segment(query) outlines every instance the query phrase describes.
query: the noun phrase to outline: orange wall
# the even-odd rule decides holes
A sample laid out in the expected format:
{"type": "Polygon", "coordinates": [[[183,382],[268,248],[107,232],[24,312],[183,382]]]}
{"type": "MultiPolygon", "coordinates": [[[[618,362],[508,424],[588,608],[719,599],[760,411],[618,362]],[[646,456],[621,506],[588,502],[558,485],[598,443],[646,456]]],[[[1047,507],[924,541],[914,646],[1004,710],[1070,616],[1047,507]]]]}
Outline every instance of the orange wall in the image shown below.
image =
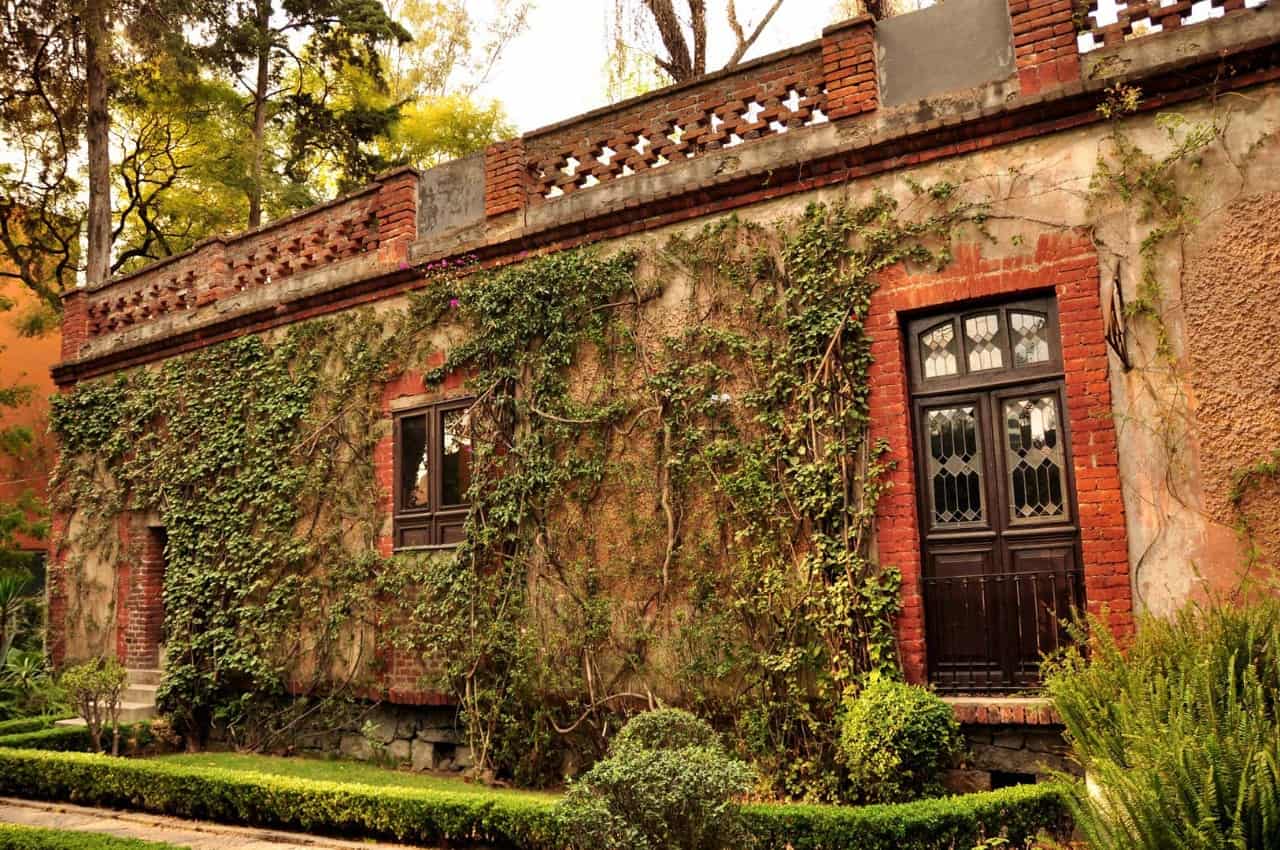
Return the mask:
{"type": "MultiPolygon", "coordinates": [[[[60,358],[60,334],[56,331],[35,339],[21,337],[16,330],[16,319],[37,305],[37,298],[17,281],[0,281],[0,295],[15,302],[14,309],[0,313],[0,386],[19,384],[35,387],[32,402],[17,409],[0,408],[0,426],[29,425],[36,431],[36,439],[45,452],[33,462],[16,462],[12,459],[0,456],[0,499],[11,498],[27,487],[33,487],[42,494],[46,491],[52,443],[47,434],[48,399],[56,390],[49,371],[60,358]]],[[[22,541],[24,548],[44,548],[44,544],[36,541],[22,541]]]]}

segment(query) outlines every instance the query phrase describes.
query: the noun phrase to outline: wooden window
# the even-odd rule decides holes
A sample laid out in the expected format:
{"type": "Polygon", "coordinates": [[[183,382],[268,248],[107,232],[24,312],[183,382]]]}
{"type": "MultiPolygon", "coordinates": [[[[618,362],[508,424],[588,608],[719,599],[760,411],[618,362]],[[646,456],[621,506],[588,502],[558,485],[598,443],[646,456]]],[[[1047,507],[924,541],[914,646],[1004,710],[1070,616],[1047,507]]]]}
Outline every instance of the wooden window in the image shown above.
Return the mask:
{"type": "Polygon", "coordinates": [[[395,463],[394,541],[396,550],[457,545],[463,538],[463,530],[468,511],[473,457],[472,436],[468,415],[472,400],[453,400],[397,414],[394,429],[395,463]]]}

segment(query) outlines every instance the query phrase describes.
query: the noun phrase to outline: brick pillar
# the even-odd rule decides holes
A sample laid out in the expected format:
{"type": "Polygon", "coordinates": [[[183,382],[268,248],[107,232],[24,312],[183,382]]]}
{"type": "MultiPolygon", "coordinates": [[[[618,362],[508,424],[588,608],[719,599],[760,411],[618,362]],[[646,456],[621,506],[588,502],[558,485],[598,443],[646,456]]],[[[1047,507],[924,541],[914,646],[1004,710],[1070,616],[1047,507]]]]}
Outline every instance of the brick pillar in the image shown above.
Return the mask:
{"type": "Polygon", "coordinates": [[[491,217],[519,210],[526,206],[527,198],[525,183],[525,152],[523,139],[519,138],[493,144],[485,150],[485,216],[491,217]]]}
{"type": "Polygon", "coordinates": [[[226,244],[223,239],[215,237],[198,245],[193,256],[182,261],[184,270],[183,278],[190,281],[195,293],[197,307],[212,303],[234,292],[234,282],[231,277],[231,268],[226,256],[226,244]]]}
{"type": "Polygon", "coordinates": [[[863,15],[824,28],[822,40],[823,72],[828,94],[827,114],[833,121],[878,109],[878,82],[876,68],[874,28],[876,23],[870,15],[863,15]]]}
{"type": "Polygon", "coordinates": [[[405,167],[386,172],[376,178],[379,185],[374,209],[378,225],[378,261],[385,264],[407,261],[410,245],[417,239],[417,229],[419,186],[419,174],[416,169],[405,167]]]}
{"type": "Polygon", "coordinates": [[[163,638],[163,597],[165,533],[163,528],[147,527],[141,542],[141,554],[138,561],[121,569],[122,591],[126,595],[118,616],[123,634],[122,658],[126,667],[134,669],[156,669],[160,662],[159,654],[163,638]]]}
{"type": "Polygon", "coordinates": [[[61,327],[61,360],[66,361],[76,358],[81,348],[88,339],[89,331],[87,293],[82,289],[74,289],[62,295],[63,313],[61,327]]]}
{"type": "Polygon", "coordinates": [[[1031,95],[1081,78],[1081,68],[1078,50],[1076,25],[1073,20],[1073,0],[1009,0],[1016,63],[1022,95],[1031,95]]]}

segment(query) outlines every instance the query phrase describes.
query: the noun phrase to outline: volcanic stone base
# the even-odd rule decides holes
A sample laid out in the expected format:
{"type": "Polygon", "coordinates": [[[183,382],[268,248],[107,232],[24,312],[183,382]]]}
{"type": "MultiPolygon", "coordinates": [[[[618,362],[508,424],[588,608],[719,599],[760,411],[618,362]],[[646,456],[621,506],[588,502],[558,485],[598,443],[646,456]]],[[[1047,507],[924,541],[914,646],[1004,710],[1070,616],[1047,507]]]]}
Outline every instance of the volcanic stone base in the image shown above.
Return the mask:
{"type": "Polygon", "coordinates": [[[316,752],[337,753],[347,758],[408,767],[422,771],[463,771],[475,765],[470,748],[461,743],[455,709],[444,707],[422,707],[387,705],[375,706],[360,719],[314,743],[309,749],[316,752]]]}
{"type": "Polygon", "coordinates": [[[961,729],[970,754],[959,768],[947,772],[943,780],[948,789],[957,793],[968,793],[1019,784],[1028,784],[1050,780],[1054,771],[1080,775],[1079,767],[1068,759],[1068,748],[1062,736],[1063,727],[1055,725],[962,725],[961,729]]]}

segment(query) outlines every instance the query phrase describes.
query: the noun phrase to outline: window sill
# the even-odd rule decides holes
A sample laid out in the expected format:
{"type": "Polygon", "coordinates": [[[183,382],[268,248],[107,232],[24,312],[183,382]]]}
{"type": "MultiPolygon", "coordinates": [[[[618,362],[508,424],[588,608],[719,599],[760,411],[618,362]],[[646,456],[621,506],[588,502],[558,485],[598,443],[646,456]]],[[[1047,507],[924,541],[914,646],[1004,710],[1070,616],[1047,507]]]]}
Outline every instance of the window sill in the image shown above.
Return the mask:
{"type": "Polygon", "coordinates": [[[419,546],[393,547],[393,555],[398,554],[420,552],[425,552],[444,551],[456,549],[461,544],[457,543],[448,543],[444,544],[435,544],[419,546]]]}

